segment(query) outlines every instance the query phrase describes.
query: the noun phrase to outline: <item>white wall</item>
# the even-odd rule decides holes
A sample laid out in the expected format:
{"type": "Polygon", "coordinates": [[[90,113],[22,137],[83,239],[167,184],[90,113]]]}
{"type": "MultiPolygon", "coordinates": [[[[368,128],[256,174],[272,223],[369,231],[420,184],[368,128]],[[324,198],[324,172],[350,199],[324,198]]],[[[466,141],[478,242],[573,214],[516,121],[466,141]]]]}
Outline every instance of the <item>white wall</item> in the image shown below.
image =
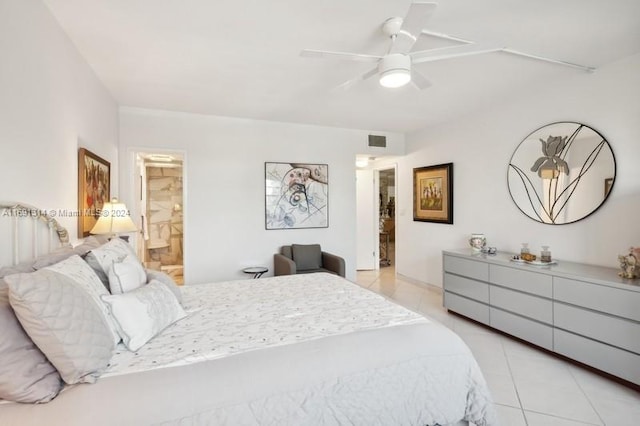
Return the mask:
{"type": "MultiPolygon", "coordinates": [[[[112,162],[112,193],[117,195],[118,181],[117,169],[118,119],[116,104],[42,2],[34,0],[0,1],[0,198],[4,201],[21,201],[41,208],[77,210],[77,153],[79,145],[112,162]]],[[[60,223],[68,229],[72,240],[76,238],[77,218],[59,218],[60,223]]]]}
{"type": "Polygon", "coordinates": [[[347,279],[355,279],[356,231],[355,154],[377,155],[387,153],[396,155],[404,153],[404,135],[387,133],[387,149],[368,149],[367,142],[368,131],[343,129],[130,108],[122,108],[120,115],[121,198],[129,205],[133,205],[133,151],[138,150],[182,150],[185,155],[185,279],[188,284],[248,277],[240,271],[244,266],[263,265],[270,267],[269,275],[273,275],[273,255],[281,245],[296,243],[320,243],[324,250],[344,256],[347,266],[347,279]],[[329,228],[289,230],[265,230],[264,210],[265,206],[264,162],[293,162],[324,163],[329,165],[329,228]]]}
{"type": "Polygon", "coordinates": [[[455,121],[407,135],[407,156],[399,160],[398,230],[396,243],[398,272],[419,281],[442,286],[442,249],[468,247],[467,240],[472,232],[484,232],[490,245],[505,251],[518,251],[521,243],[526,241],[537,253],[542,245],[549,245],[555,259],[618,267],[617,254],[626,252],[629,246],[640,244],[640,55],[636,55],[599,69],[594,74],[576,74],[572,78],[525,90],[515,100],[455,121]],[[617,173],[613,191],[605,204],[591,216],[573,224],[556,226],[537,223],[523,215],[513,203],[508,191],[506,178],[509,159],[521,140],[538,127],[555,121],[577,121],[591,126],[608,139],[616,157],[617,173]],[[454,225],[417,222],[412,221],[412,168],[454,162],[454,225]]]}

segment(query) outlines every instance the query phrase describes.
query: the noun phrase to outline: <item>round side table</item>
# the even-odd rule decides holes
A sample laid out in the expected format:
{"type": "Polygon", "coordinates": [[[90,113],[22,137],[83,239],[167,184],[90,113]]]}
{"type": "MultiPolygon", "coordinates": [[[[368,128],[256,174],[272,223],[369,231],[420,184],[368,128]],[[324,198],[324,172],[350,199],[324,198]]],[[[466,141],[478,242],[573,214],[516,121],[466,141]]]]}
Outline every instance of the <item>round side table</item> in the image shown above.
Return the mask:
{"type": "Polygon", "coordinates": [[[259,266],[254,266],[252,267],[248,267],[243,269],[242,272],[246,273],[247,274],[253,274],[253,278],[256,279],[260,278],[264,273],[268,272],[268,268],[267,267],[259,266]]]}

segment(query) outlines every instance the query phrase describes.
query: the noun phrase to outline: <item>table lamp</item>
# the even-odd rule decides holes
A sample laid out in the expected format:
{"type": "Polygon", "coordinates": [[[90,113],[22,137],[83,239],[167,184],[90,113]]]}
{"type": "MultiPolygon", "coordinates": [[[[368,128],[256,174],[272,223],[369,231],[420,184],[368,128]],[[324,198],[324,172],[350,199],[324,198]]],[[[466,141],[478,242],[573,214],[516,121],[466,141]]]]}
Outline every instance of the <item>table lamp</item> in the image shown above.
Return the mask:
{"type": "MultiPolygon", "coordinates": [[[[100,212],[100,215],[95,225],[90,231],[91,234],[104,234],[109,236],[109,239],[111,239],[120,233],[124,233],[137,231],[137,229],[130,217],[129,211],[124,203],[119,202],[115,197],[109,202],[105,202],[100,212]]],[[[128,236],[127,238],[122,238],[128,241],[128,236]]]]}

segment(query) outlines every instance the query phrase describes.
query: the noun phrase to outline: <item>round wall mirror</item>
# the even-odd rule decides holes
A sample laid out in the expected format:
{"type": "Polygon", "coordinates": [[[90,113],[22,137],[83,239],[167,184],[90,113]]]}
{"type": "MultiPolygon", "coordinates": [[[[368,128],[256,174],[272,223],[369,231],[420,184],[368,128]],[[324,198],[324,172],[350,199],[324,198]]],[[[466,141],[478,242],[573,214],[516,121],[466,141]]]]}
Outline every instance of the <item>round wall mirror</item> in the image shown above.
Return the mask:
{"type": "Polygon", "coordinates": [[[585,218],[598,209],[606,200],[613,186],[616,170],[615,160],[612,149],[606,139],[598,132],[586,125],[573,122],[557,122],[542,127],[529,134],[519,145],[512,156],[508,169],[508,184],[511,197],[517,206],[525,215],[538,222],[549,224],[566,224],[575,222],[585,218]]]}

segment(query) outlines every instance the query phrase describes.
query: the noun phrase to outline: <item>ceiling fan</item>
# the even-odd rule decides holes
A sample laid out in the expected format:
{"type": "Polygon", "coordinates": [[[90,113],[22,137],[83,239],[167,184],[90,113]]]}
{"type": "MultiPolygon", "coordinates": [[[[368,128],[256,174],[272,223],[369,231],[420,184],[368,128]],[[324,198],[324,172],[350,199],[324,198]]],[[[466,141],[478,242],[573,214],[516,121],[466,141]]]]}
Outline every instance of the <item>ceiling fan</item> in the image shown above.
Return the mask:
{"type": "Polygon", "coordinates": [[[526,53],[505,47],[499,47],[480,44],[460,38],[425,30],[425,25],[437,7],[438,3],[413,0],[407,14],[404,18],[394,17],[387,19],[382,25],[382,32],[389,37],[391,42],[386,54],[382,55],[375,55],[306,49],[301,51],[301,56],[308,57],[335,57],[355,61],[376,63],[375,67],[360,75],[339,85],[338,88],[346,89],[377,74],[381,85],[390,88],[402,87],[410,82],[420,90],[430,87],[432,83],[412,66],[415,64],[494,52],[503,52],[581,69],[590,73],[594,68],[526,53]],[[418,38],[422,33],[460,43],[461,45],[412,52],[411,50],[418,38]]]}

